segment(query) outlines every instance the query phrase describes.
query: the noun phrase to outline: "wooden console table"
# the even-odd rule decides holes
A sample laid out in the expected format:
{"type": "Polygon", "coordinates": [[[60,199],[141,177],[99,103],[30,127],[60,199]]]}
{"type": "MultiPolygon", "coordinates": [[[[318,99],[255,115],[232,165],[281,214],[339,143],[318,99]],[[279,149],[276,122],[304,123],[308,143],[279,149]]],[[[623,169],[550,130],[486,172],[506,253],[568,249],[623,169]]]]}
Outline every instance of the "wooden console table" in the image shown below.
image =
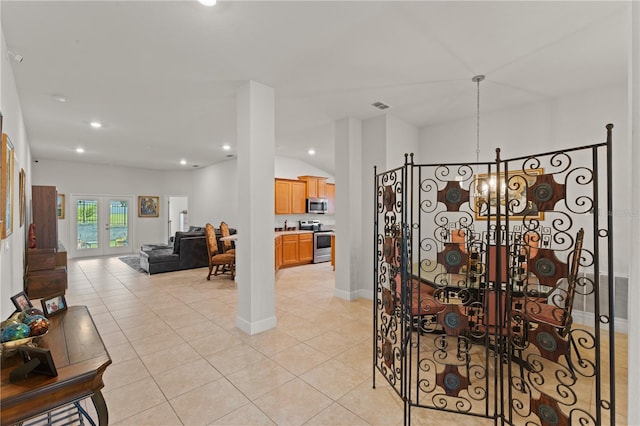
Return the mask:
{"type": "Polygon", "coordinates": [[[101,393],[103,386],[102,376],[106,368],[112,362],[86,306],[71,306],[67,311],[51,318],[49,331],[40,341],[38,346],[50,349],[58,374],[57,378],[33,373],[24,380],[10,384],[9,373],[24,362],[19,354],[1,360],[0,419],[2,425],[12,425],[87,397],[91,397],[97,412],[100,426],[108,424],[108,414],[106,404],[101,393]]]}

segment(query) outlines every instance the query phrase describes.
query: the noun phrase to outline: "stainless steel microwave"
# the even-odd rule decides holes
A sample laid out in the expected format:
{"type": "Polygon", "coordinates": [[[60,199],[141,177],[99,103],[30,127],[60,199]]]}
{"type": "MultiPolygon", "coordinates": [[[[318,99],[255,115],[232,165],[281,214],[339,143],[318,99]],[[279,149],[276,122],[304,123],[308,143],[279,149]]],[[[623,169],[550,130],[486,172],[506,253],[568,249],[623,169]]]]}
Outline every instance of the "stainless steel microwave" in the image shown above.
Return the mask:
{"type": "Polygon", "coordinates": [[[306,207],[306,212],[308,213],[323,214],[327,212],[328,208],[328,203],[327,199],[321,198],[307,198],[306,207]]]}

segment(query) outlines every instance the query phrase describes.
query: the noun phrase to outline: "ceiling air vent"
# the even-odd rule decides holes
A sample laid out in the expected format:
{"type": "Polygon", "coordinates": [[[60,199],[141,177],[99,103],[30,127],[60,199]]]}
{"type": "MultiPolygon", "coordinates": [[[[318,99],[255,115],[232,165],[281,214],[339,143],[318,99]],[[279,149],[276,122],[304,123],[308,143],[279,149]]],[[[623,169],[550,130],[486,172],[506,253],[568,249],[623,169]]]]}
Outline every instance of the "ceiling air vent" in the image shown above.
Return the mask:
{"type": "Polygon", "coordinates": [[[371,104],[374,107],[381,110],[385,110],[385,109],[389,108],[389,105],[387,105],[381,102],[375,102],[371,104]]]}

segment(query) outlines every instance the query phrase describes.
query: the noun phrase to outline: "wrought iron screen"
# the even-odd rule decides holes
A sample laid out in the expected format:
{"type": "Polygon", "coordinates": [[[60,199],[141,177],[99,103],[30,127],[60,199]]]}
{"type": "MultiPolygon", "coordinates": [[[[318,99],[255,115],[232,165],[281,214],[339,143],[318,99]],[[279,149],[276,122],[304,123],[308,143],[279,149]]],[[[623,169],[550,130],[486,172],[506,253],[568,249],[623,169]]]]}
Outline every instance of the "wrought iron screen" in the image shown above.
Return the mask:
{"type": "Polygon", "coordinates": [[[374,269],[374,386],[377,369],[404,402],[404,424],[410,424],[412,415],[424,416],[425,408],[490,418],[514,425],[615,424],[614,310],[612,236],[612,216],[598,213],[612,210],[611,185],[611,125],[607,126],[607,142],[502,161],[498,148],[495,162],[460,164],[414,164],[413,155],[405,155],[405,166],[375,174],[374,269]],[[596,312],[589,321],[574,322],[573,299],[578,296],[591,299],[596,312]]]}

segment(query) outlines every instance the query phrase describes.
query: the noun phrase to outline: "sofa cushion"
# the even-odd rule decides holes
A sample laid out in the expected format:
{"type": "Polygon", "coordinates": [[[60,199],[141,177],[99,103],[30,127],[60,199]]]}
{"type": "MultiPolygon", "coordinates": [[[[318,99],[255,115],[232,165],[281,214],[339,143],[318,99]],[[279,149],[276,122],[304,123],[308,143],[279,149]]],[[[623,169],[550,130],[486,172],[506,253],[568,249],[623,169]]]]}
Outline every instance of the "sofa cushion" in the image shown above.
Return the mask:
{"type": "Polygon", "coordinates": [[[179,255],[174,254],[171,249],[156,249],[158,250],[149,251],[145,252],[149,260],[147,261],[150,263],[173,262],[179,262],[179,255]]]}
{"type": "Polygon", "coordinates": [[[183,232],[177,231],[174,238],[173,251],[174,254],[179,254],[180,252],[180,239],[183,237],[187,237],[204,236],[204,232],[183,232]]]}

